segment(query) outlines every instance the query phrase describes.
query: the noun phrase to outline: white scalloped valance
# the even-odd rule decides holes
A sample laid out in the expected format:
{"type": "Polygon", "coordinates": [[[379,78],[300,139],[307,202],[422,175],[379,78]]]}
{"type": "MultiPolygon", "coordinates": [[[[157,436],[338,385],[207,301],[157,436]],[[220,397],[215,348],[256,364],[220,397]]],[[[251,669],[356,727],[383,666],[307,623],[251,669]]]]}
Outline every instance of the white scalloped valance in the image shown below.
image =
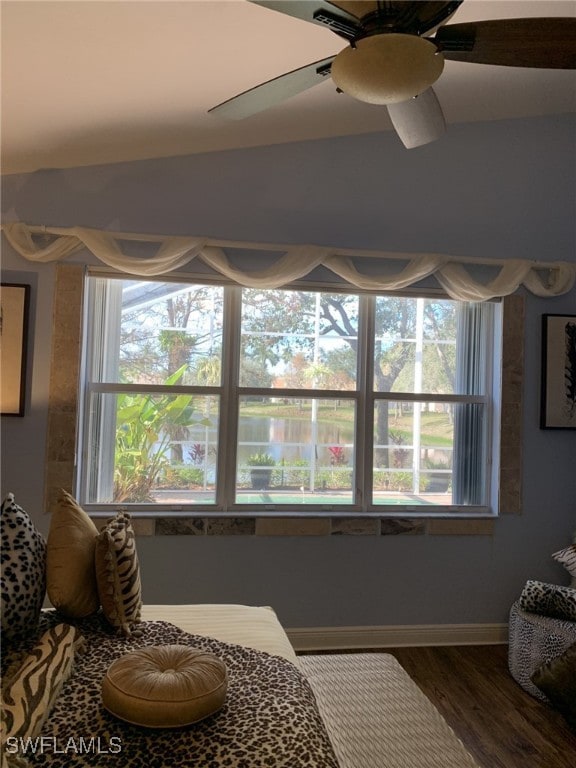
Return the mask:
{"type": "Polygon", "coordinates": [[[290,245],[253,243],[217,240],[209,238],[116,233],[80,227],[67,228],[31,226],[21,223],[2,224],[2,230],[10,243],[18,253],[28,260],[42,263],[60,260],[86,248],[102,262],[119,271],[138,276],[157,276],[170,273],[197,258],[226,278],[246,287],[277,288],[303,277],[319,266],[327,268],[348,283],[364,290],[387,291],[402,290],[432,275],[451,298],[467,301],[482,301],[513,294],[521,285],[540,297],[558,296],[571,290],[576,280],[576,264],[561,261],[543,262],[515,259],[485,259],[463,258],[433,253],[404,253],[380,251],[351,250],[311,245],[290,245]],[[265,269],[245,271],[233,265],[225,251],[231,249],[275,251],[280,255],[265,269]],[[155,255],[144,257],[128,255],[122,249],[122,241],[145,243],[156,247],[155,255]],[[485,282],[472,275],[467,266],[486,265],[497,268],[497,275],[485,282]],[[367,258],[380,260],[385,267],[379,275],[373,268],[368,275],[358,270],[358,260],[367,258]],[[391,275],[390,265],[396,262],[405,262],[391,275]]]}

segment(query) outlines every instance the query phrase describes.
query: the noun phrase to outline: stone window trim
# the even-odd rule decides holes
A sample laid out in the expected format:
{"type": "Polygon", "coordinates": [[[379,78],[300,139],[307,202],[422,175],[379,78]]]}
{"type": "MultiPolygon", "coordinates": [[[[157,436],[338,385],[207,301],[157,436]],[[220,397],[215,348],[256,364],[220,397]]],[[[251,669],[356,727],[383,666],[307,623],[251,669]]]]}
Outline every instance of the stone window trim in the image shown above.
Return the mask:
{"type": "MultiPolygon", "coordinates": [[[[135,512],[132,521],[136,535],[144,537],[157,536],[212,536],[216,535],[239,536],[343,536],[450,535],[493,535],[496,521],[495,517],[467,519],[391,517],[311,517],[307,516],[295,517],[283,516],[261,517],[229,517],[173,516],[139,517],[135,512]]],[[[103,526],[103,518],[91,516],[97,527],[103,526]]]]}

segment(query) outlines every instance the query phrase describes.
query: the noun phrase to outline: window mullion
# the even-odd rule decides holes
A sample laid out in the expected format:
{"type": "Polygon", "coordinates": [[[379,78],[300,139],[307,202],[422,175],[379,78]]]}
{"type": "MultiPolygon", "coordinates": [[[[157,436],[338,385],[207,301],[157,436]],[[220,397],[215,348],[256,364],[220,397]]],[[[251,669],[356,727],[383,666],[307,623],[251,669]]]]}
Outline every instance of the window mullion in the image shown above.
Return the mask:
{"type": "Polygon", "coordinates": [[[372,491],[373,442],[371,438],[372,431],[374,403],[371,394],[374,375],[374,313],[375,301],[373,296],[364,295],[360,297],[359,338],[357,366],[357,383],[359,394],[356,429],[356,444],[357,448],[355,481],[356,485],[356,500],[364,511],[371,505],[372,491]]]}
{"type": "MultiPolygon", "coordinates": [[[[486,466],[487,424],[484,409],[463,406],[455,411],[454,442],[453,493],[455,503],[480,504],[485,497],[488,472],[486,466]]],[[[485,341],[490,330],[489,326],[491,314],[489,304],[466,304],[461,306],[458,319],[458,354],[456,373],[458,391],[475,395],[480,394],[485,397],[488,377],[485,341]]]]}
{"type": "Polygon", "coordinates": [[[279,396],[278,393],[281,393],[281,397],[290,398],[306,398],[329,399],[349,399],[358,400],[358,394],[356,390],[336,390],[317,388],[284,388],[239,387],[240,394],[244,396],[274,397],[279,396]]]}
{"type": "Polygon", "coordinates": [[[225,287],[224,296],[222,369],[222,382],[223,392],[220,405],[220,414],[216,493],[216,504],[222,509],[230,509],[234,499],[236,476],[236,451],[238,427],[238,397],[241,326],[241,289],[237,287],[225,287]]]}
{"type": "Polygon", "coordinates": [[[99,446],[97,450],[82,466],[83,486],[89,500],[112,497],[114,485],[115,439],[116,427],[116,412],[114,400],[105,396],[93,397],[98,392],[99,382],[106,380],[118,381],[121,318],[122,286],[121,281],[109,281],[97,280],[92,283],[91,292],[95,331],[92,335],[86,362],[89,382],[86,392],[87,413],[94,409],[94,414],[90,424],[83,427],[88,430],[87,444],[99,446]]]}
{"type": "Polygon", "coordinates": [[[106,382],[104,383],[94,383],[90,386],[93,392],[102,393],[120,393],[124,392],[134,394],[171,394],[175,395],[186,394],[208,395],[208,396],[220,394],[222,388],[217,386],[191,385],[155,385],[132,383],[127,384],[119,382],[106,382]]]}
{"type": "Polygon", "coordinates": [[[375,392],[373,396],[375,401],[379,400],[397,402],[395,401],[426,403],[428,402],[433,403],[437,402],[448,403],[462,403],[467,404],[474,403],[488,405],[490,401],[489,396],[483,395],[436,394],[422,393],[412,393],[392,391],[388,392],[375,392]]]}

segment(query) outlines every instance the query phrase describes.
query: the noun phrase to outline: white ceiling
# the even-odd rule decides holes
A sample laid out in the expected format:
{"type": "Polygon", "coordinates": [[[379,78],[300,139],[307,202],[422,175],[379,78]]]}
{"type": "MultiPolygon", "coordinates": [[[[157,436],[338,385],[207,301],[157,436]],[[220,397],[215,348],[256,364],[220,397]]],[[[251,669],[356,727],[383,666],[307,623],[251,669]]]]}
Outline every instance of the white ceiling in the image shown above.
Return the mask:
{"type": "MultiPolygon", "coordinates": [[[[239,0],[115,0],[111,2],[72,0],[68,2],[1,0],[2,41],[2,174],[187,154],[391,129],[386,108],[358,103],[346,95],[338,95],[330,80],[278,106],[240,122],[227,122],[206,112],[209,108],[254,85],[340,51],[344,42],[327,29],[239,0]]],[[[449,62],[435,87],[449,123],[561,113],[576,112],[576,74],[572,71],[526,69],[449,62]]],[[[493,18],[576,15],[575,0],[466,0],[451,21],[455,23],[493,18]]]]}

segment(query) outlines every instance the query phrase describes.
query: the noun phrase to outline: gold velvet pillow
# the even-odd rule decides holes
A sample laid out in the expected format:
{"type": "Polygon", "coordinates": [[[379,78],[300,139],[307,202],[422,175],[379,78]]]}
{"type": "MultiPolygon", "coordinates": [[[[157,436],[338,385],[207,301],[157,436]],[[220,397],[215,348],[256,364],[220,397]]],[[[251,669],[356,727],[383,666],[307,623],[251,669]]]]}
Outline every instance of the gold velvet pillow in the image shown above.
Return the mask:
{"type": "Polygon", "coordinates": [[[94,563],[97,529],[93,522],[70,494],[62,490],[56,506],[52,512],[47,544],[47,591],[49,599],[57,610],[63,615],[70,618],[83,618],[97,611],[100,605],[97,587],[94,563]]]}
{"type": "Polygon", "coordinates": [[[149,646],[127,654],[113,662],[108,669],[102,684],[102,700],[104,707],[114,715],[130,723],[151,728],[183,727],[203,719],[219,710],[224,704],[227,688],[227,671],[224,662],[216,656],[194,647],[173,645],[149,646]]]}
{"type": "Polygon", "coordinates": [[[23,662],[14,676],[4,683],[2,694],[2,715],[3,727],[2,740],[5,751],[10,754],[18,738],[34,737],[39,734],[65,680],[69,677],[73,663],[75,650],[80,634],[77,629],[66,624],[58,624],[45,632],[25,657],[23,662]]]}
{"type": "Polygon", "coordinates": [[[119,630],[126,636],[130,636],[132,625],[140,620],[141,604],[141,586],[139,566],[134,532],[129,515],[125,513],[118,513],[116,517],[109,521],[97,537],[95,559],[98,592],[104,615],[110,624],[119,630]]]}

